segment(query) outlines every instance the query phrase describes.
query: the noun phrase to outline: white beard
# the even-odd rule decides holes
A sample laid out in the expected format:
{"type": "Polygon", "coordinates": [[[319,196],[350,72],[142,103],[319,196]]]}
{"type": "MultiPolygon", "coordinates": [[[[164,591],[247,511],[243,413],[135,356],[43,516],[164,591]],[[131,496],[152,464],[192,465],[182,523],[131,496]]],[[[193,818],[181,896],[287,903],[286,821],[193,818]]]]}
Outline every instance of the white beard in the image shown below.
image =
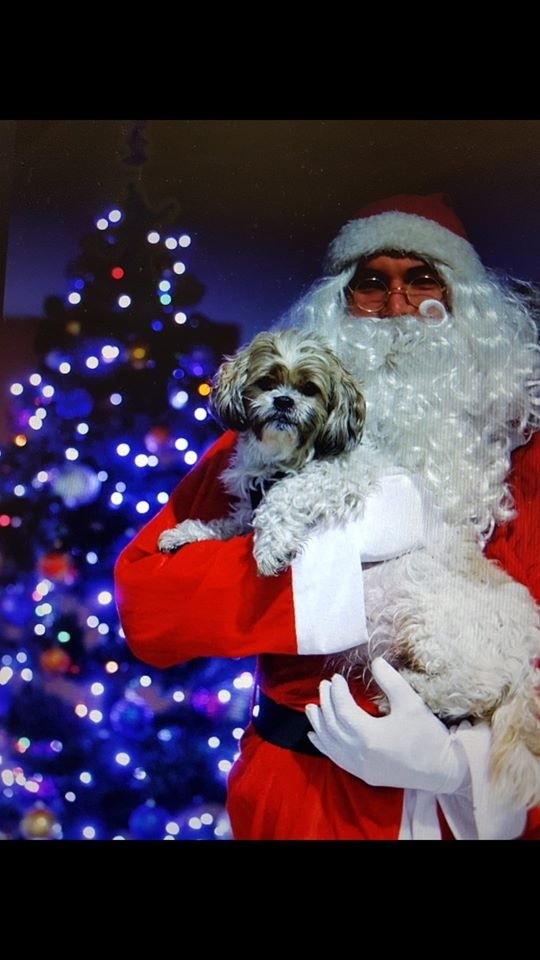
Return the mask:
{"type": "Polygon", "coordinates": [[[491,524],[495,505],[504,495],[503,480],[508,468],[509,428],[502,429],[500,410],[493,408],[481,363],[481,354],[451,315],[436,324],[410,315],[386,319],[353,317],[346,313],[341,321],[337,350],[365,394],[367,409],[365,439],[387,453],[399,464],[423,475],[449,519],[456,521],[473,520],[481,529],[491,524]]]}

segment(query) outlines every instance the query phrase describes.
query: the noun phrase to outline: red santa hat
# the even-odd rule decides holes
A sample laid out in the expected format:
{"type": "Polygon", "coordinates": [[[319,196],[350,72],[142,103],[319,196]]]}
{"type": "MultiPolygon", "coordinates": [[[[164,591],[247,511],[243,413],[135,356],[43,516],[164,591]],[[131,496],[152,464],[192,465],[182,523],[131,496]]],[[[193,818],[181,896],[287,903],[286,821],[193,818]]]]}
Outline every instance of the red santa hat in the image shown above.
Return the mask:
{"type": "Polygon", "coordinates": [[[334,275],[358,260],[386,250],[401,251],[423,257],[437,264],[445,265],[455,273],[455,279],[459,281],[482,280],[485,276],[485,270],[475,250],[467,238],[466,230],[443,194],[425,195],[397,195],[370,204],[361,209],[354,219],[345,224],[328,248],[325,264],[325,272],[334,275]]]}

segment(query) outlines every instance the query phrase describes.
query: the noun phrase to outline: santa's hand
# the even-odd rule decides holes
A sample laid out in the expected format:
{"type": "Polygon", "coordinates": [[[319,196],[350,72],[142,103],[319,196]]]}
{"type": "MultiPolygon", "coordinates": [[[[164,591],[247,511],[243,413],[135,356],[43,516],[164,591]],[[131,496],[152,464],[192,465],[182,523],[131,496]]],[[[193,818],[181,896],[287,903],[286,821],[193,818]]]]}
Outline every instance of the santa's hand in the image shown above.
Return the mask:
{"type": "Polygon", "coordinates": [[[343,676],[336,674],[331,681],[323,680],[320,685],[320,708],[313,704],[306,705],[306,713],[315,732],[308,734],[310,741],[337,765],[371,785],[425,790],[432,793],[454,793],[461,787],[469,771],[464,751],[441,721],[436,718],[418,695],[391,665],[381,658],[376,658],[372,665],[373,676],[388,698],[391,712],[384,717],[373,717],[357,706],[350,693],[347,682],[343,676]]]}

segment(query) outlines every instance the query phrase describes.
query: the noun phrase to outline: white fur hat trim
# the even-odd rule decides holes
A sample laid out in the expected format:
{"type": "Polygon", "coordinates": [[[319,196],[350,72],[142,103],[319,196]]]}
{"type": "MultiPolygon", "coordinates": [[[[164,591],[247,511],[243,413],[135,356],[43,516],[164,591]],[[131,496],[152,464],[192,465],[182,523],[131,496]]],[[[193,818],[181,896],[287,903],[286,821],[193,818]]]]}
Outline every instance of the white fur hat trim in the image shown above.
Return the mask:
{"type": "Polygon", "coordinates": [[[334,275],[361,258],[386,250],[397,250],[415,254],[420,258],[425,257],[437,264],[444,264],[454,272],[456,281],[485,280],[485,269],[474,249],[468,241],[435,222],[420,216],[397,211],[392,211],[350,221],[344,225],[328,249],[324,267],[327,274],[334,275]]]}

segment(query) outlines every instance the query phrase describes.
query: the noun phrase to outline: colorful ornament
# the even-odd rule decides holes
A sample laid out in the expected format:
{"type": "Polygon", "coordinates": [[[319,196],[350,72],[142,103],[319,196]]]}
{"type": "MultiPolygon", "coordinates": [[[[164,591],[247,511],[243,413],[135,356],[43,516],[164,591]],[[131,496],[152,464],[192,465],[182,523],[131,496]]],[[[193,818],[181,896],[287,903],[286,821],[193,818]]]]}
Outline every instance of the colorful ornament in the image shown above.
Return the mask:
{"type": "Polygon", "coordinates": [[[29,809],[21,821],[19,827],[22,837],[27,840],[56,840],[61,839],[62,835],[61,826],[52,810],[40,801],[29,809]]]}
{"type": "Polygon", "coordinates": [[[195,712],[206,716],[210,718],[214,718],[225,711],[223,703],[220,699],[217,691],[213,691],[203,688],[199,688],[192,692],[190,701],[191,705],[195,712]]]}
{"type": "Polygon", "coordinates": [[[147,344],[138,343],[131,346],[128,351],[129,362],[134,369],[143,369],[149,364],[149,348],[147,344]]]}
{"type": "Polygon", "coordinates": [[[57,582],[62,582],[69,585],[74,583],[77,571],[72,558],[69,554],[58,550],[53,550],[41,556],[38,560],[37,567],[40,574],[50,580],[57,582]]]}
{"type": "Polygon", "coordinates": [[[59,647],[52,647],[40,653],[40,663],[43,669],[51,673],[58,674],[64,674],[69,671],[72,662],[70,656],[63,650],[59,647]]]}
{"type": "Polygon", "coordinates": [[[110,712],[110,718],[111,726],[115,732],[124,736],[138,741],[144,739],[152,729],[153,712],[147,703],[141,698],[131,694],[114,704],[110,712]]]}
{"type": "Polygon", "coordinates": [[[154,425],[147,433],[144,438],[144,443],[147,450],[153,454],[157,454],[171,442],[171,434],[169,428],[163,425],[154,425]]]}

